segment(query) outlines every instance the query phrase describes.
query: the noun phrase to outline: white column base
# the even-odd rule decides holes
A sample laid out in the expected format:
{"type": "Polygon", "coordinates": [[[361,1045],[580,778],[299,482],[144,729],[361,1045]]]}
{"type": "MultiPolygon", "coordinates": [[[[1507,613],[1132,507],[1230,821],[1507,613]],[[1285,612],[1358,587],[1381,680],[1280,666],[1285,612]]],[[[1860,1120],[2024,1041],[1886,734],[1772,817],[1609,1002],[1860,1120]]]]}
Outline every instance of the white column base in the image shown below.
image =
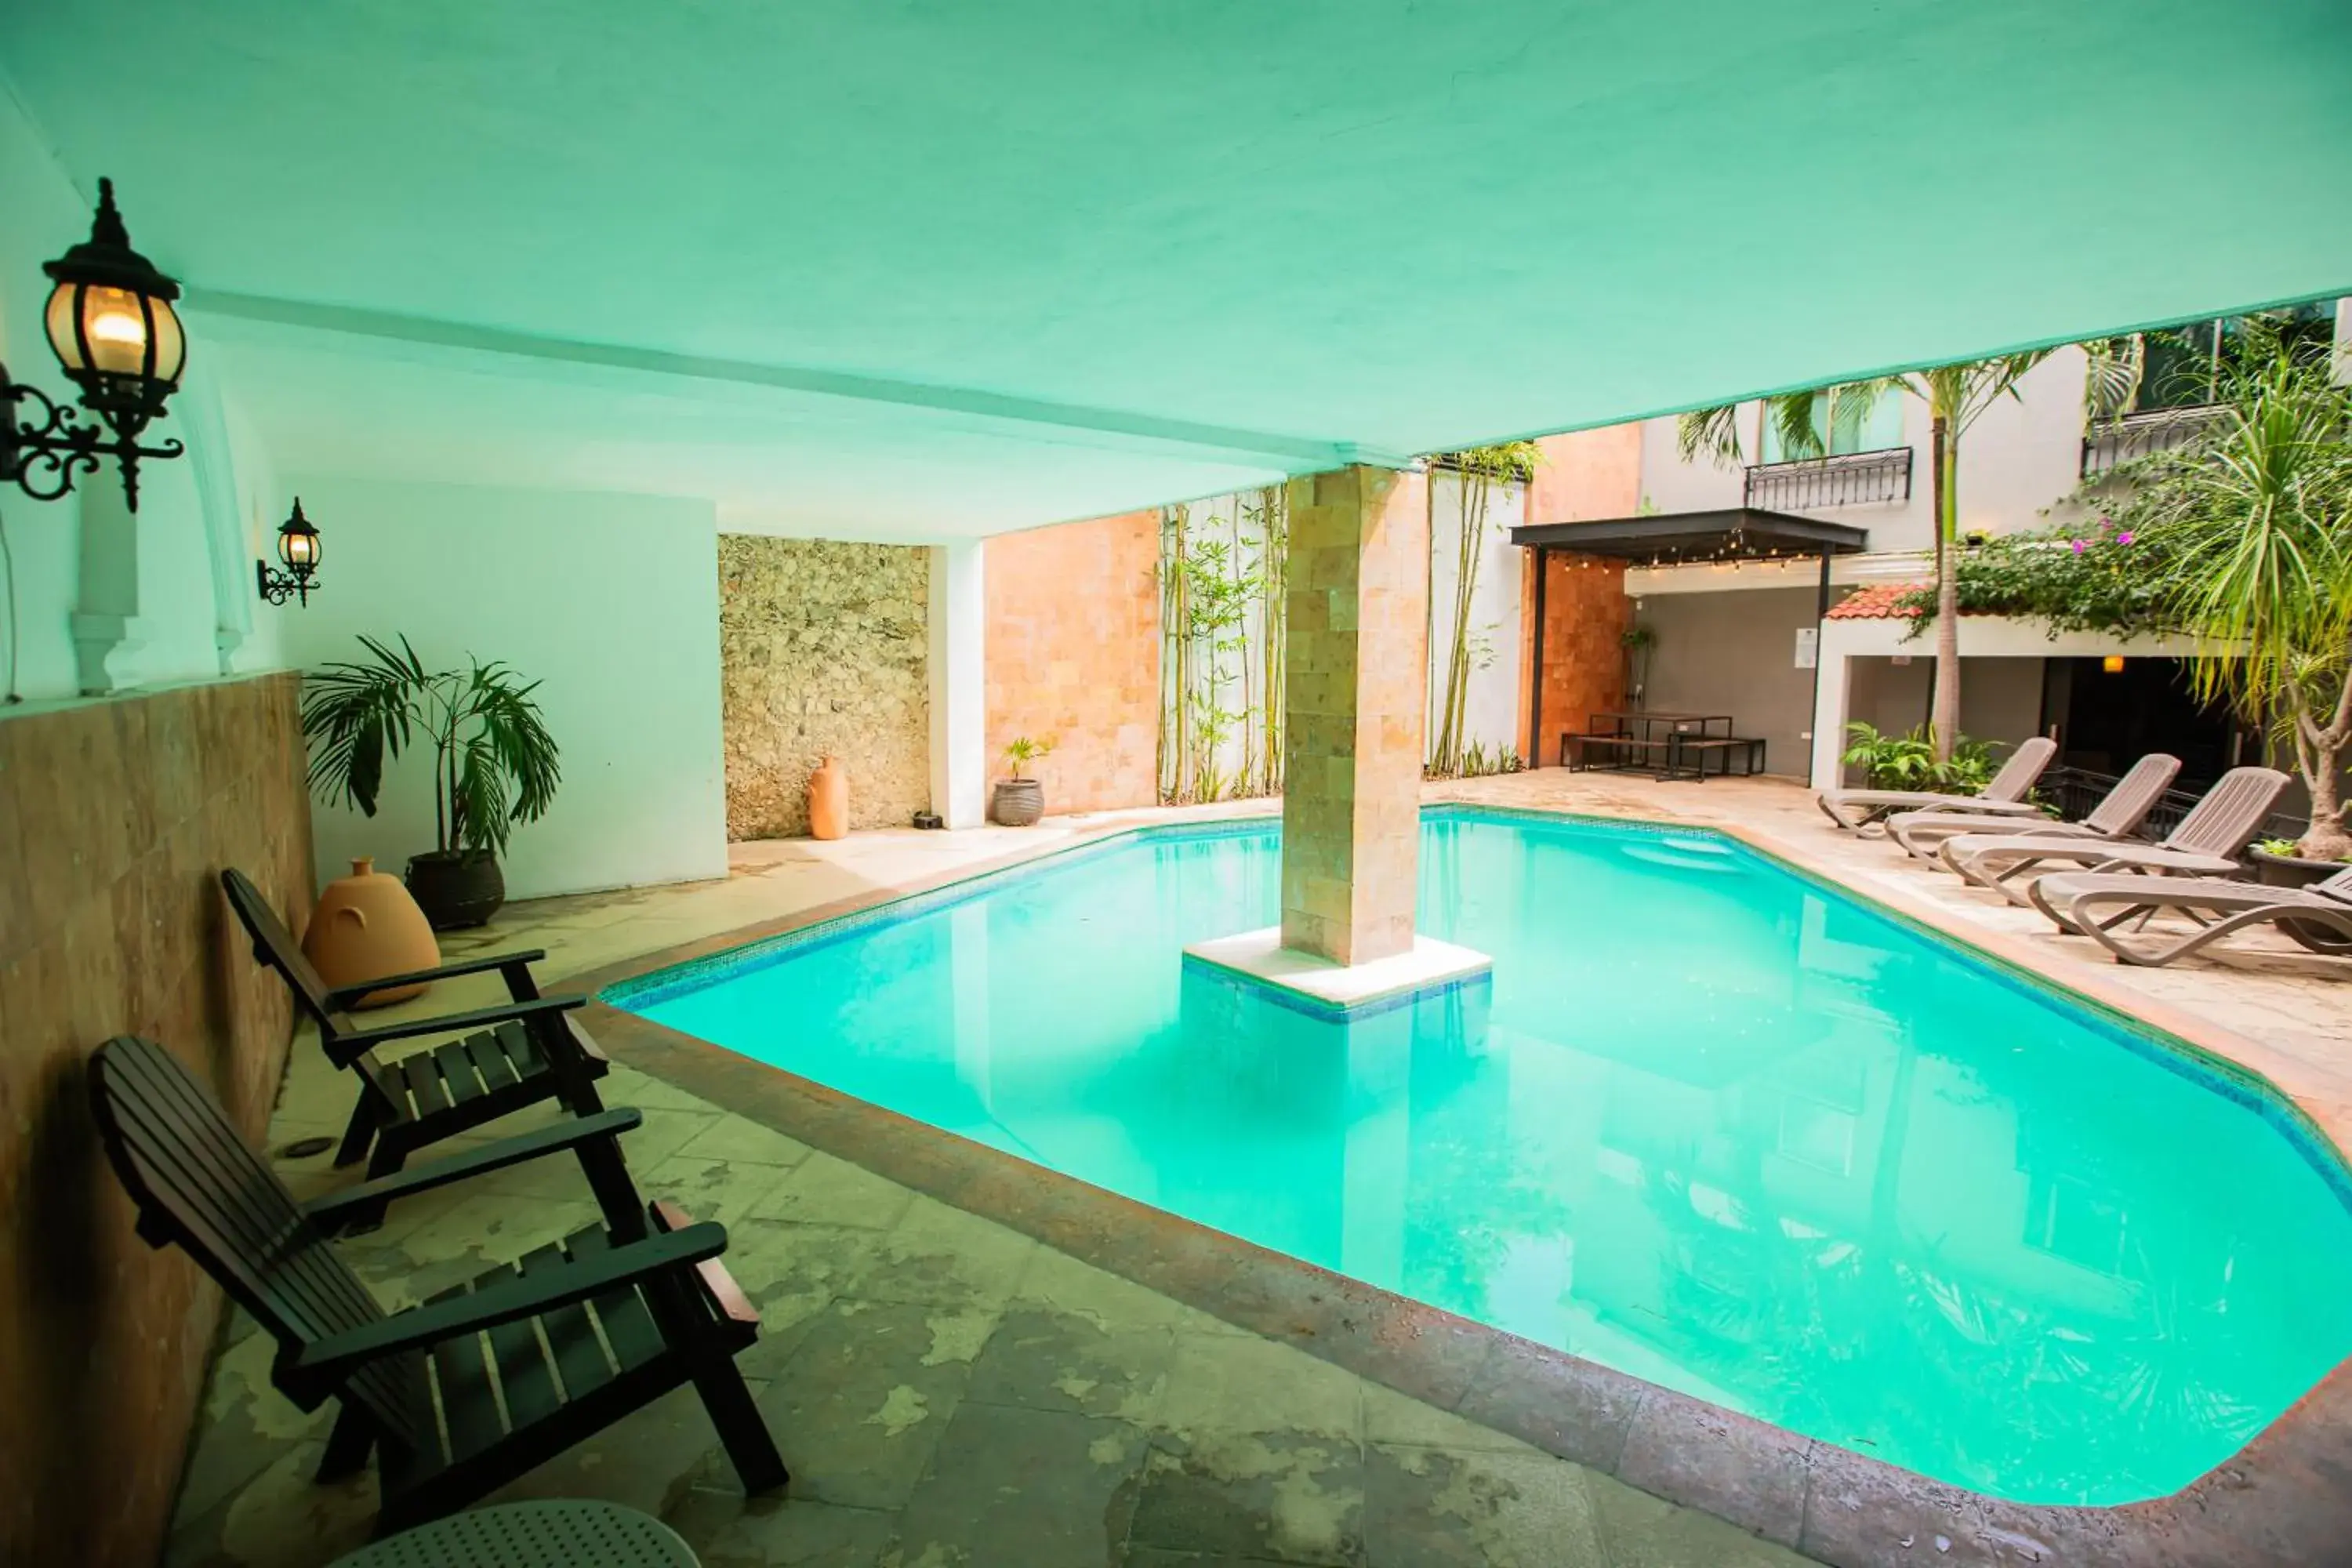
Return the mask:
{"type": "Polygon", "coordinates": [[[1314,1016],[1342,1019],[1395,1005],[1491,975],[1490,956],[1418,933],[1409,951],[1366,963],[1348,966],[1282,947],[1279,926],[1192,944],[1184,949],[1184,962],[1207,965],[1267,989],[1314,1016]]]}

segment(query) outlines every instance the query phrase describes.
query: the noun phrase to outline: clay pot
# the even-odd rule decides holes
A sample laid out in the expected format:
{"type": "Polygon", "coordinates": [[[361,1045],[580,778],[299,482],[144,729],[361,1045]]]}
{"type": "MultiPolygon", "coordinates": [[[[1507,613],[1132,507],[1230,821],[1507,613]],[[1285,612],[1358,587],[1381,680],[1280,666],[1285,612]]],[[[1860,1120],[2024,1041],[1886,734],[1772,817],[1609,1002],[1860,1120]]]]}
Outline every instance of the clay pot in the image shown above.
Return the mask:
{"type": "MultiPolygon", "coordinates": [[[[302,941],[303,952],[331,987],[341,988],[381,976],[438,967],[441,958],[433,930],[422,910],[396,878],[374,870],[372,858],[354,858],[351,875],[332,881],[319,897],[302,941]]],[[[372,992],[353,1005],[362,1008],[384,1005],[419,995],[427,986],[418,984],[372,992]]]]}
{"type": "Polygon", "coordinates": [[[827,754],[809,778],[807,800],[811,837],[822,841],[843,838],[848,828],[848,783],[846,772],[836,757],[827,754]]]}
{"type": "Polygon", "coordinates": [[[1042,784],[1036,779],[1009,779],[998,782],[994,786],[992,815],[999,825],[1013,826],[1033,826],[1043,814],[1042,784]]]}
{"type": "Polygon", "coordinates": [[[505,891],[501,868],[495,854],[487,849],[426,852],[410,858],[405,884],[435,931],[476,927],[485,924],[503,904],[505,891]]]}

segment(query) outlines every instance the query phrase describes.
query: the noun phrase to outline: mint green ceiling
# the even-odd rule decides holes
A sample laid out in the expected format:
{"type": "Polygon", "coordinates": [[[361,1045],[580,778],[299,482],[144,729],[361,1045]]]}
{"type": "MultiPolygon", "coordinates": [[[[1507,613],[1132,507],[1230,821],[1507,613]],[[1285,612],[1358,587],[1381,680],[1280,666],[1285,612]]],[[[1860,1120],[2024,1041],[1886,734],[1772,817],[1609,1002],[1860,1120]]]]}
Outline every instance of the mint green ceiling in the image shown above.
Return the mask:
{"type": "Polygon", "coordinates": [[[1155,501],[1283,470],[1588,425],[1796,383],[2352,289],[2352,5],[2333,0],[1685,0],[1685,4],[1237,0],[395,1],[83,0],[0,7],[0,69],[74,181],[114,175],[141,245],[191,284],[197,331],[293,462],[498,466],[501,444],[561,483],[564,448],[604,450],[630,489],[698,484],[782,527],[833,526],[861,506],[883,526],[981,531],[1155,501]],[[637,470],[608,449],[644,397],[676,405],[678,447],[637,470]],[[825,463],[856,468],[864,500],[803,482],[825,463]]]}

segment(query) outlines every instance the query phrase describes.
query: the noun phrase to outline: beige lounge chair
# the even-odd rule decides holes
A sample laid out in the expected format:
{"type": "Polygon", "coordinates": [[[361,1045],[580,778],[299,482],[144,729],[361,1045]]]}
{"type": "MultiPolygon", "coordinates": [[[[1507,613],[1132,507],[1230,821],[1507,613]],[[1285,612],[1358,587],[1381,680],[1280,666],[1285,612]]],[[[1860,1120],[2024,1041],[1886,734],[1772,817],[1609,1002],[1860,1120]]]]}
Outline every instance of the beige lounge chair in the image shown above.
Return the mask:
{"type": "Polygon", "coordinates": [[[2035,906],[2063,928],[2098,942],[2124,963],[2162,966],[2249,926],[2273,925],[2307,950],[2339,957],[2352,953],[2352,866],[2303,889],[2216,879],[2121,874],[2053,874],[2038,879],[2030,894],[2035,906]],[[2134,942],[2116,933],[2124,923],[2164,910],[2179,910],[2197,923],[2198,930],[2160,942],[2134,942]]]}
{"type": "Polygon", "coordinates": [[[1984,813],[1957,807],[1900,813],[1886,820],[1887,834],[1910,856],[1932,861],[1944,840],[1965,834],[1990,831],[2082,838],[2126,839],[2137,830],[2182,766],[2179,758],[2164,753],[2151,753],[2143,757],[2106,792],[2095,807],[2080,822],[2048,821],[2006,827],[1984,813]]]}
{"type": "Polygon", "coordinates": [[[2036,868],[2063,864],[2095,871],[2215,878],[2234,877],[2242,868],[2237,858],[2258,832],[2289,781],[2286,774],[2269,768],[2240,767],[2226,773],[2159,844],[2126,843],[2007,833],[1968,834],[1945,840],[1938,852],[1946,864],[1967,879],[2023,906],[2035,903],[2030,895],[2032,881],[2048,873],[2036,868]]]}
{"type": "Polygon", "coordinates": [[[1995,816],[2034,816],[2040,809],[2025,799],[2055,752],[2055,743],[2046,736],[2036,735],[2021,743],[1978,795],[1951,793],[1874,790],[1827,790],[1817,795],[1817,804],[1839,827],[1858,833],[1898,811],[1963,807],[1995,816]]]}

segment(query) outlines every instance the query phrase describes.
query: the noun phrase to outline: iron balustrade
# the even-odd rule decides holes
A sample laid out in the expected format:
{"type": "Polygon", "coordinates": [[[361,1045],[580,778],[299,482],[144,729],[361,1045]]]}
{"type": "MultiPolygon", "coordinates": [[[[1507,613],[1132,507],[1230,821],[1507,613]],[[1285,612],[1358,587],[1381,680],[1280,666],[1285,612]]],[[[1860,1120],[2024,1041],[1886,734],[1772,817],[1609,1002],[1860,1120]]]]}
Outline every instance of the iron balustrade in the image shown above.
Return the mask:
{"type": "Polygon", "coordinates": [[[2200,405],[2147,411],[2094,422],[2087,427],[2081,449],[2080,476],[2087,479],[2134,460],[2183,446],[2211,427],[2224,415],[2224,405],[2200,405]]]}
{"type": "Polygon", "coordinates": [[[1900,503],[1911,499],[1913,450],[1905,447],[1751,466],[1745,470],[1744,505],[1752,508],[1775,510],[1820,509],[1851,505],[1900,503]]]}

